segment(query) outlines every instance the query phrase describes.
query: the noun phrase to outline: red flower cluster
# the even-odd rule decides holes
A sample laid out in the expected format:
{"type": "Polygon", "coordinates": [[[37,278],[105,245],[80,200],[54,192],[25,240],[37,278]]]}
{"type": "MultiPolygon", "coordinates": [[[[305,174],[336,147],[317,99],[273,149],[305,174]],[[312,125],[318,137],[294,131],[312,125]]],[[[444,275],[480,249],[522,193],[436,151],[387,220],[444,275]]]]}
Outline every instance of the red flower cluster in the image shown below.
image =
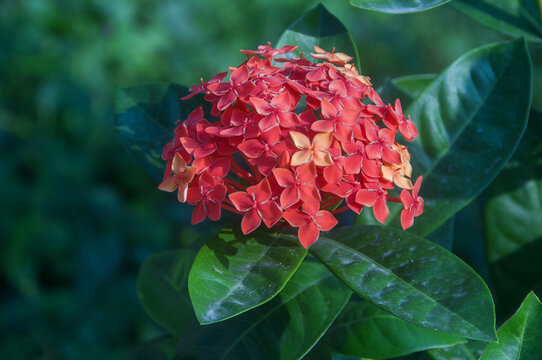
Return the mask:
{"type": "Polygon", "coordinates": [[[359,74],[356,68],[349,63],[353,58],[341,53],[330,53],[316,47],[313,57],[324,62],[314,63],[302,57],[286,59],[278,56],[292,52],[297,48],[289,45],[275,50],[268,45],[255,51],[241,50],[249,59],[236,68],[230,68],[230,77],[226,81],[227,71],[200,85],[191,87],[191,94],[184,99],[203,92],[205,100],[212,104],[211,116],[215,121],[206,120],[202,107],[197,108],[185,121],[178,123],[173,140],[164,147],[162,156],[168,163],[160,189],[167,191],[178,190],[178,200],[195,206],[192,218],[194,225],[208,217],[212,220],[220,219],[222,209],[243,215],[241,227],[245,234],[252,232],[263,223],[269,228],[278,223],[299,228],[299,240],[306,248],[318,239],[319,232],[329,230],[337,224],[334,214],[350,209],[359,214],[364,207],[372,207],[375,216],[382,224],[388,217],[387,201],[401,202],[404,208],[400,218],[403,228],[412,226],[414,217],[423,213],[423,200],[418,194],[422,177],[412,186],[410,156],[407,148],[394,140],[398,130],[408,142],[418,135],[415,125],[403,115],[399,99],[393,105],[385,104],[373,88],[368,78],[359,74]],[[399,198],[388,197],[388,191],[396,186],[403,189],[399,198]]]}

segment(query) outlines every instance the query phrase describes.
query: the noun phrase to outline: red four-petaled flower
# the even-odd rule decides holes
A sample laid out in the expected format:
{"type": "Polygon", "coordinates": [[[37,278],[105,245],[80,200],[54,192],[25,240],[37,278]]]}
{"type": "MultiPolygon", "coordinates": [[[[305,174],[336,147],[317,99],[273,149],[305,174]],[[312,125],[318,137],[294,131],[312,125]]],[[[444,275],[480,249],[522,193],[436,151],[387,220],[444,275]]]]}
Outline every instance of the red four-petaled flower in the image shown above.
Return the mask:
{"type": "Polygon", "coordinates": [[[394,140],[398,131],[409,142],[419,133],[409,117],[404,117],[399,99],[393,105],[385,104],[373,88],[369,78],[360,74],[349,62],[353,59],[345,54],[316,47],[313,57],[324,61],[317,64],[301,57],[285,58],[280,56],[296,50],[296,46],[286,46],[276,50],[265,44],[254,51],[241,50],[249,59],[237,67],[230,68],[230,78],[226,80],[227,72],[218,74],[210,80],[190,88],[191,93],[183,100],[203,91],[205,100],[211,102],[213,120],[207,120],[202,107],[197,108],[186,120],[178,123],[172,141],[164,146],[162,157],[168,162],[160,189],[168,191],[178,190],[178,199],[195,206],[191,222],[197,223],[205,219],[219,220],[222,209],[242,215],[241,227],[245,235],[255,230],[263,223],[268,227],[276,225],[298,227],[299,240],[306,248],[318,239],[320,231],[327,231],[337,225],[335,214],[350,209],[359,214],[365,207],[371,207],[378,221],[385,222],[389,214],[388,201],[399,202],[403,205],[401,220],[403,228],[412,226],[414,217],[423,213],[423,200],[419,195],[421,176],[412,187],[410,157],[406,147],[394,140]],[[402,190],[399,198],[389,197],[389,191],[396,186],[402,190]]]}

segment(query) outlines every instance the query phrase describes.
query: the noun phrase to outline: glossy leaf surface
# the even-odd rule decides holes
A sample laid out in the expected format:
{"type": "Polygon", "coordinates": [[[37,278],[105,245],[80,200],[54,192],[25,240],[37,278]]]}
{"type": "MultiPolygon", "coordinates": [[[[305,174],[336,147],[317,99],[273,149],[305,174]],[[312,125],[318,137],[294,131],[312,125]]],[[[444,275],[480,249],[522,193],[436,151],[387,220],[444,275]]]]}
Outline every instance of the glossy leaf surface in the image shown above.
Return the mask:
{"type": "Polygon", "coordinates": [[[438,360],[478,360],[482,354],[484,349],[488,344],[485,342],[471,340],[466,343],[460,344],[454,346],[438,349],[433,349],[428,351],[428,353],[433,359],[438,360]]]}
{"type": "Polygon", "coordinates": [[[304,57],[312,61],[317,61],[309,55],[314,52],[314,45],[318,46],[323,49],[330,52],[335,48],[337,52],[341,52],[353,57],[355,66],[359,69],[359,58],[357,49],[352,37],[346,28],[339,19],[329,12],[322,4],[318,4],[317,6],[295,21],[280,37],[277,44],[277,48],[287,45],[297,45],[298,49],[293,53],[284,57],[290,57],[299,56],[300,51],[304,53],[304,57]]]}
{"type": "Polygon", "coordinates": [[[443,4],[451,0],[350,0],[350,3],[355,6],[365,9],[389,13],[405,13],[423,11],[443,4]]]}
{"type": "Polygon", "coordinates": [[[405,76],[392,79],[386,79],[383,84],[377,91],[385,103],[393,104],[396,99],[400,99],[402,108],[407,108],[418,95],[423,92],[428,85],[438,76],[434,74],[419,74],[415,75],[405,76]]]}
{"type": "Polygon", "coordinates": [[[279,233],[274,233],[263,231],[257,231],[245,236],[238,227],[223,229],[217,236],[201,248],[197,255],[190,272],[188,281],[190,296],[198,319],[201,324],[206,324],[224,320],[257,306],[273,298],[284,286],[301,263],[307,252],[297,241],[279,237],[279,233]]]}
{"type": "Polygon", "coordinates": [[[188,293],[188,274],[196,253],[190,250],[179,250],[154,254],[148,257],[143,264],[138,276],[138,296],[143,307],[152,319],[175,335],[181,335],[190,323],[195,320],[194,314],[188,293]]]}
{"type": "Polygon", "coordinates": [[[431,348],[455,345],[466,341],[461,338],[437,332],[408,323],[368,302],[364,301],[356,302],[349,303],[317,346],[318,354],[326,354],[322,357],[308,356],[312,359],[329,359],[329,353],[337,353],[352,356],[356,358],[363,357],[374,359],[385,359],[404,355],[431,348]]]}
{"type": "Polygon", "coordinates": [[[536,0],[501,0],[497,1],[491,0],[456,0],[450,3],[454,7],[473,19],[488,27],[505,34],[516,37],[523,36],[529,41],[540,43],[542,40],[542,13],[540,7],[540,2],[536,0]]]}
{"type": "MultiPolygon", "coordinates": [[[[420,135],[408,146],[415,174],[424,174],[424,179],[420,193],[425,201],[424,214],[416,219],[411,231],[422,236],[427,235],[473,199],[488,185],[501,170],[515,150],[524,132],[531,100],[532,76],[530,57],[524,41],[519,40],[494,44],[476,49],[461,57],[447,69],[421,93],[406,111],[416,123],[420,135]]],[[[399,211],[395,211],[392,224],[399,226],[399,211]]]]}
{"type": "Polygon", "coordinates": [[[539,257],[542,252],[542,116],[533,110],[530,117],[528,129],[517,151],[500,174],[488,189],[489,197],[485,210],[485,230],[488,255],[496,290],[506,313],[510,313],[516,309],[524,298],[538,283],[542,282],[542,264],[539,257]]]}
{"type": "Polygon", "coordinates": [[[305,355],[328,328],[349,300],[352,292],[339,281],[322,265],[307,258],[277,297],[261,306],[232,319],[216,324],[201,326],[197,325],[189,329],[181,338],[174,360],[190,359],[213,360],[221,359],[274,360],[299,359],[305,355]]]}
{"type": "Polygon", "coordinates": [[[498,343],[489,344],[482,355],[481,360],[490,360],[494,359],[511,360],[528,360],[541,358],[542,350],[542,304],[535,294],[531,292],[527,297],[516,314],[499,328],[497,333],[498,339],[498,343]]]}
{"type": "Polygon", "coordinates": [[[120,140],[131,155],[156,182],[161,182],[163,174],[165,163],[161,158],[162,149],[172,138],[176,120],[185,120],[190,113],[200,105],[202,101],[201,97],[197,96],[187,101],[180,102],[180,98],[188,94],[188,88],[175,84],[150,84],[126,88],[120,88],[116,90],[115,105],[115,124],[120,140]]]}
{"type": "Polygon", "coordinates": [[[387,311],[413,324],[452,335],[468,338],[490,341],[495,339],[495,318],[493,302],[488,288],[478,275],[469,267],[451,253],[429,241],[403,231],[388,227],[374,226],[352,226],[330,231],[321,237],[309,250],[313,254],[358,295],[387,311]]]}

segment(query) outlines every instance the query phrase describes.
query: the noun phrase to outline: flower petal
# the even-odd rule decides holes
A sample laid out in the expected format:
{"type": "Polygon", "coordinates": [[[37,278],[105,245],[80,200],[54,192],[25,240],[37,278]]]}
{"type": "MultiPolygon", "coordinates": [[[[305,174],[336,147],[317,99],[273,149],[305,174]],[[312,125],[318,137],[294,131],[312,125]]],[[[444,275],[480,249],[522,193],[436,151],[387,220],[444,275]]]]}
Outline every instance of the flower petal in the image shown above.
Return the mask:
{"type": "Polygon", "coordinates": [[[330,230],[337,225],[338,221],[329,211],[323,210],[321,210],[316,213],[315,219],[317,224],[322,231],[328,231],[330,230]]]}
{"type": "Polygon", "coordinates": [[[247,192],[254,195],[254,197],[257,203],[261,203],[265,201],[270,199],[272,195],[272,191],[270,185],[270,184],[267,178],[266,177],[256,185],[247,188],[247,192]]]}
{"type": "Polygon", "coordinates": [[[333,140],[333,135],[330,131],[330,133],[319,133],[315,135],[312,141],[312,145],[314,149],[322,150],[326,150],[330,147],[333,140]]]}
{"type": "Polygon", "coordinates": [[[192,225],[194,225],[203,221],[206,217],[207,216],[203,203],[199,202],[194,208],[191,220],[192,225]]]}
{"type": "Polygon", "coordinates": [[[267,227],[270,228],[278,222],[282,217],[283,213],[278,205],[275,201],[269,201],[259,206],[259,210],[263,220],[267,227]]]}
{"type": "Polygon", "coordinates": [[[311,125],[311,130],[315,131],[316,132],[320,132],[329,133],[333,131],[335,122],[332,120],[318,120],[311,125]]]}
{"type": "Polygon", "coordinates": [[[158,189],[162,191],[171,192],[178,188],[178,178],[175,176],[170,176],[163,181],[158,185],[158,189]]]}
{"type": "Polygon", "coordinates": [[[235,192],[228,195],[228,196],[234,206],[238,211],[243,211],[241,212],[247,211],[253,207],[254,203],[252,196],[246,192],[235,192]]]}
{"type": "Polygon", "coordinates": [[[295,204],[300,200],[298,190],[295,186],[291,186],[286,188],[282,191],[280,198],[280,204],[282,208],[282,209],[286,209],[295,204]]]}
{"type": "Polygon", "coordinates": [[[245,235],[255,230],[259,227],[261,223],[261,219],[256,209],[252,209],[245,214],[241,222],[241,228],[243,232],[245,235]]]}
{"type": "Polygon", "coordinates": [[[379,197],[373,206],[373,212],[377,220],[382,223],[386,223],[385,222],[389,214],[389,211],[385,201],[383,197],[379,197]]]}
{"type": "Polygon", "coordinates": [[[179,185],[178,189],[178,193],[177,197],[178,201],[182,203],[186,202],[187,193],[188,189],[188,184],[184,182],[180,182],[179,185]]]}
{"type": "Polygon", "coordinates": [[[402,229],[405,230],[413,225],[414,219],[414,214],[413,212],[406,209],[403,209],[401,212],[401,217],[400,217],[402,229]]]}
{"type": "Polygon", "coordinates": [[[305,135],[299,132],[295,131],[289,131],[290,135],[293,141],[295,146],[299,149],[303,150],[307,150],[311,148],[311,143],[308,137],[305,135]]]}
{"type": "Polygon", "coordinates": [[[287,209],[283,214],[284,219],[292,226],[297,227],[299,227],[306,224],[310,222],[310,218],[306,213],[302,212],[298,209],[287,209]]]}
{"type": "Polygon", "coordinates": [[[274,168],[273,173],[277,182],[281,187],[285,187],[293,185],[297,184],[296,183],[294,176],[290,170],[283,168],[274,168]]]}
{"type": "Polygon", "coordinates": [[[362,189],[357,192],[356,197],[356,202],[365,206],[370,207],[374,205],[379,197],[377,192],[366,189],[362,189]]]}
{"type": "Polygon", "coordinates": [[[303,247],[307,248],[315,242],[316,242],[319,236],[319,229],[317,225],[312,222],[309,223],[304,225],[299,228],[298,235],[300,242],[301,243],[303,247]]]}
{"type": "Polygon", "coordinates": [[[217,202],[211,201],[205,201],[205,205],[207,212],[207,216],[208,216],[210,220],[215,221],[219,220],[221,216],[221,204],[217,202]]]}
{"type": "Polygon", "coordinates": [[[264,150],[265,150],[265,146],[258,140],[254,139],[250,139],[243,142],[238,145],[239,150],[245,155],[250,158],[259,158],[264,150]]]}
{"type": "Polygon", "coordinates": [[[312,159],[312,151],[308,150],[300,150],[302,151],[298,151],[292,156],[291,161],[291,166],[296,166],[309,163],[312,159]]]}

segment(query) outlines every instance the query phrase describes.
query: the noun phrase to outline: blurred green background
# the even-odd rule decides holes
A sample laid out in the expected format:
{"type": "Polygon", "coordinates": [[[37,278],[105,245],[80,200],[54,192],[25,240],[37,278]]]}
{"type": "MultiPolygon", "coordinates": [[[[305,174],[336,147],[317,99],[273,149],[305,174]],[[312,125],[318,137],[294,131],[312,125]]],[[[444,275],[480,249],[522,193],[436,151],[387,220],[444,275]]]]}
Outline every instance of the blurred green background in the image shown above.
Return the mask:
{"type": "MultiPolygon", "coordinates": [[[[142,261],[152,252],[175,248],[191,242],[196,232],[189,224],[189,210],[176,203],[175,197],[157,190],[156,185],[126,153],[116,136],[113,124],[113,91],[115,87],[158,81],[174,81],[188,86],[245,60],[239,49],[251,49],[268,42],[276,42],[282,31],[297,18],[316,5],[318,1],[224,0],[115,0],[3,0],[0,4],[0,254],[0,359],[117,359],[134,346],[162,332],[147,316],[139,304],[136,288],[136,276],[142,261]]],[[[354,8],[346,1],[322,1],[351,31],[360,51],[362,70],[378,86],[386,77],[439,72],[469,49],[503,39],[447,6],[412,15],[386,15],[354,8]]]]}

